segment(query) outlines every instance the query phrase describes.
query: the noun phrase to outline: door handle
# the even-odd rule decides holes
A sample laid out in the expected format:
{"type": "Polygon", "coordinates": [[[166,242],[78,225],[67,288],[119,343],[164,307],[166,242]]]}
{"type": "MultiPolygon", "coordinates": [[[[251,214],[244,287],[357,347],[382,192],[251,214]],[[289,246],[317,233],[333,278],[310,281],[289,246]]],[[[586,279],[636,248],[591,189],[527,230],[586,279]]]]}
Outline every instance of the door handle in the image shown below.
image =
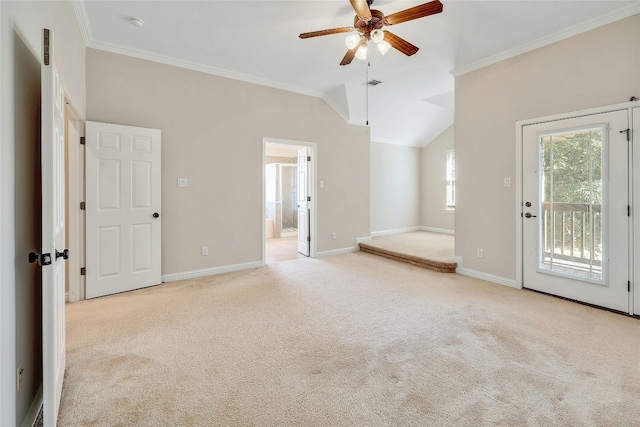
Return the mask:
{"type": "Polygon", "coordinates": [[[534,218],[538,216],[534,215],[530,214],[532,213],[527,212],[526,214],[525,212],[525,217],[528,218],[534,218]]]}
{"type": "Polygon", "coordinates": [[[57,250],[55,250],[55,256],[56,260],[61,257],[65,260],[68,260],[69,256],[69,251],[68,249],[64,249],[61,253],[57,250]]]}
{"type": "Polygon", "coordinates": [[[49,253],[40,254],[34,251],[30,252],[28,257],[29,263],[33,263],[38,262],[39,266],[44,266],[51,265],[51,254],[49,253]]]}
{"type": "Polygon", "coordinates": [[[153,218],[158,218],[160,216],[159,213],[155,212],[154,214],[153,212],[153,218]]]}

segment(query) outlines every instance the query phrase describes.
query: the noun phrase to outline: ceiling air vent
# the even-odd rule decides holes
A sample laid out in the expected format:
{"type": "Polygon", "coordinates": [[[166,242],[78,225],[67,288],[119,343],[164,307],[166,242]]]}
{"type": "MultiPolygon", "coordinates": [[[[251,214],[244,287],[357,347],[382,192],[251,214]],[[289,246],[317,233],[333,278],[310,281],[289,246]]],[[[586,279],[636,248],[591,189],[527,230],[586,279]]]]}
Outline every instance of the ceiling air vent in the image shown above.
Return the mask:
{"type": "Polygon", "coordinates": [[[381,81],[373,79],[374,80],[370,80],[364,83],[363,84],[363,85],[370,86],[375,86],[382,83],[381,81]]]}

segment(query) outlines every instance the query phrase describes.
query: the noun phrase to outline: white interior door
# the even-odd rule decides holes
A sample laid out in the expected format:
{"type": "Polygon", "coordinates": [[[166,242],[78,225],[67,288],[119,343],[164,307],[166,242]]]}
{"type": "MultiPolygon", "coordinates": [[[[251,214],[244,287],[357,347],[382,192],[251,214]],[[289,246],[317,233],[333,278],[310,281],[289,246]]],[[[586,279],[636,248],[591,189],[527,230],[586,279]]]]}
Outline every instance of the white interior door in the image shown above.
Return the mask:
{"type": "Polygon", "coordinates": [[[310,256],[310,204],[309,179],[308,175],[309,169],[309,149],[306,147],[298,149],[298,165],[297,169],[298,177],[297,181],[298,187],[298,208],[297,212],[298,218],[298,251],[305,256],[310,256]]]}
{"type": "Polygon", "coordinates": [[[628,112],[618,111],[532,125],[523,126],[523,287],[625,312],[629,311],[629,241],[630,219],[628,211],[629,203],[629,144],[624,132],[628,127],[628,112]]]}
{"type": "Polygon", "coordinates": [[[161,280],[161,134],[160,130],[91,122],[86,122],[86,137],[86,297],[91,298],[159,284],[161,280]]]}
{"type": "Polygon", "coordinates": [[[64,313],[65,295],[65,261],[69,257],[65,248],[65,181],[64,96],[61,82],[55,64],[53,32],[43,29],[43,59],[41,67],[41,158],[42,193],[42,295],[43,311],[42,315],[43,355],[43,422],[45,426],[56,426],[65,368],[65,317],[64,313]]]}

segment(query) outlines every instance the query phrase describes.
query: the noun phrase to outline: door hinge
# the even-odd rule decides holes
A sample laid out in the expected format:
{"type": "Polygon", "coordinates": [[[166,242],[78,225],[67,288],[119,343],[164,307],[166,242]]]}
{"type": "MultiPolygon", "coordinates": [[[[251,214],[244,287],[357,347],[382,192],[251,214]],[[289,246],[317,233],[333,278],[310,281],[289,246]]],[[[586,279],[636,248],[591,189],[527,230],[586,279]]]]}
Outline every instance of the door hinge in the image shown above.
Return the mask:
{"type": "Polygon", "coordinates": [[[311,240],[310,236],[307,236],[307,242],[310,242],[311,240]]]}
{"type": "Polygon", "coordinates": [[[628,205],[628,210],[627,208],[628,216],[629,217],[631,216],[631,212],[630,205],[628,205]]]}
{"type": "Polygon", "coordinates": [[[84,202],[80,202],[80,210],[86,210],[86,203],[84,202]]]}
{"type": "Polygon", "coordinates": [[[630,141],[630,128],[626,128],[628,129],[622,130],[618,133],[626,133],[626,140],[629,141],[630,141]]]}
{"type": "Polygon", "coordinates": [[[50,62],[50,33],[49,29],[44,29],[44,43],[43,47],[44,61],[45,66],[48,66],[50,62]]]}
{"type": "Polygon", "coordinates": [[[307,161],[310,162],[311,161],[311,157],[309,156],[307,156],[307,161]]]}
{"type": "Polygon", "coordinates": [[[307,201],[310,202],[311,200],[310,196],[307,196],[307,201]]]}
{"type": "Polygon", "coordinates": [[[632,291],[631,290],[631,283],[632,282],[628,281],[628,292],[632,291]]]}
{"type": "Polygon", "coordinates": [[[80,270],[80,275],[82,276],[86,275],[86,269],[87,268],[83,267],[80,270]]]}
{"type": "Polygon", "coordinates": [[[85,145],[86,141],[86,139],[83,135],[81,138],[80,136],[80,143],[81,145],[85,145]]]}

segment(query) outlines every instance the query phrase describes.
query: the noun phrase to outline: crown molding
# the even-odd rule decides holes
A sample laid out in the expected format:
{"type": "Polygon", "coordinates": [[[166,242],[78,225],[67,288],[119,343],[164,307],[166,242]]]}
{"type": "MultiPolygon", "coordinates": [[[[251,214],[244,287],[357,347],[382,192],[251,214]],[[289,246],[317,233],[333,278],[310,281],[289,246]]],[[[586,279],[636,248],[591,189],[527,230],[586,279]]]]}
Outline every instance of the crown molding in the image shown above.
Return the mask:
{"type": "Polygon", "coordinates": [[[333,99],[326,94],[328,93],[324,93],[321,98],[325,103],[329,106],[342,118],[348,123],[350,122],[350,118],[347,112],[343,111],[333,99]]]}
{"type": "Polygon", "coordinates": [[[371,142],[386,144],[403,146],[417,148],[421,148],[421,146],[404,140],[398,140],[382,138],[371,138],[371,142]]]}
{"type": "Polygon", "coordinates": [[[127,48],[114,44],[96,41],[93,39],[90,22],[85,5],[85,0],[71,0],[75,16],[84,41],[87,47],[95,49],[137,58],[205,73],[218,76],[282,90],[323,99],[324,94],[318,91],[310,90],[265,79],[240,73],[233,72],[223,69],[174,58],[168,56],[160,55],[137,49],[127,48]]]}
{"type": "Polygon", "coordinates": [[[456,77],[528,52],[545,46],[600,27],[634,15],[640,13],[640,2],[638,2],[578,25],[566,29],[526,44],[510,49],[489,57],[452,70],[451,74],[456,77]]]}
{"type": "Polygon", "coordinates": [[[91,42],[88,47],[95,49],[123,55],[191,70],[259,85],[319,98],[323,98],[323,93],[319,91],[310,90],[265,79],[241,73],[233,72],[223,69],[174,58],[145,51],[136,49],[128,48],[113,44],[101,42],[91,42]]]}
{"type": "Polygon", "coordinates": [[[84,0],[71,0],[71,2],[78,25],[83,39],[86,47],[88,46],[93,40],[90,22],[89,19],[84,0]]]}

